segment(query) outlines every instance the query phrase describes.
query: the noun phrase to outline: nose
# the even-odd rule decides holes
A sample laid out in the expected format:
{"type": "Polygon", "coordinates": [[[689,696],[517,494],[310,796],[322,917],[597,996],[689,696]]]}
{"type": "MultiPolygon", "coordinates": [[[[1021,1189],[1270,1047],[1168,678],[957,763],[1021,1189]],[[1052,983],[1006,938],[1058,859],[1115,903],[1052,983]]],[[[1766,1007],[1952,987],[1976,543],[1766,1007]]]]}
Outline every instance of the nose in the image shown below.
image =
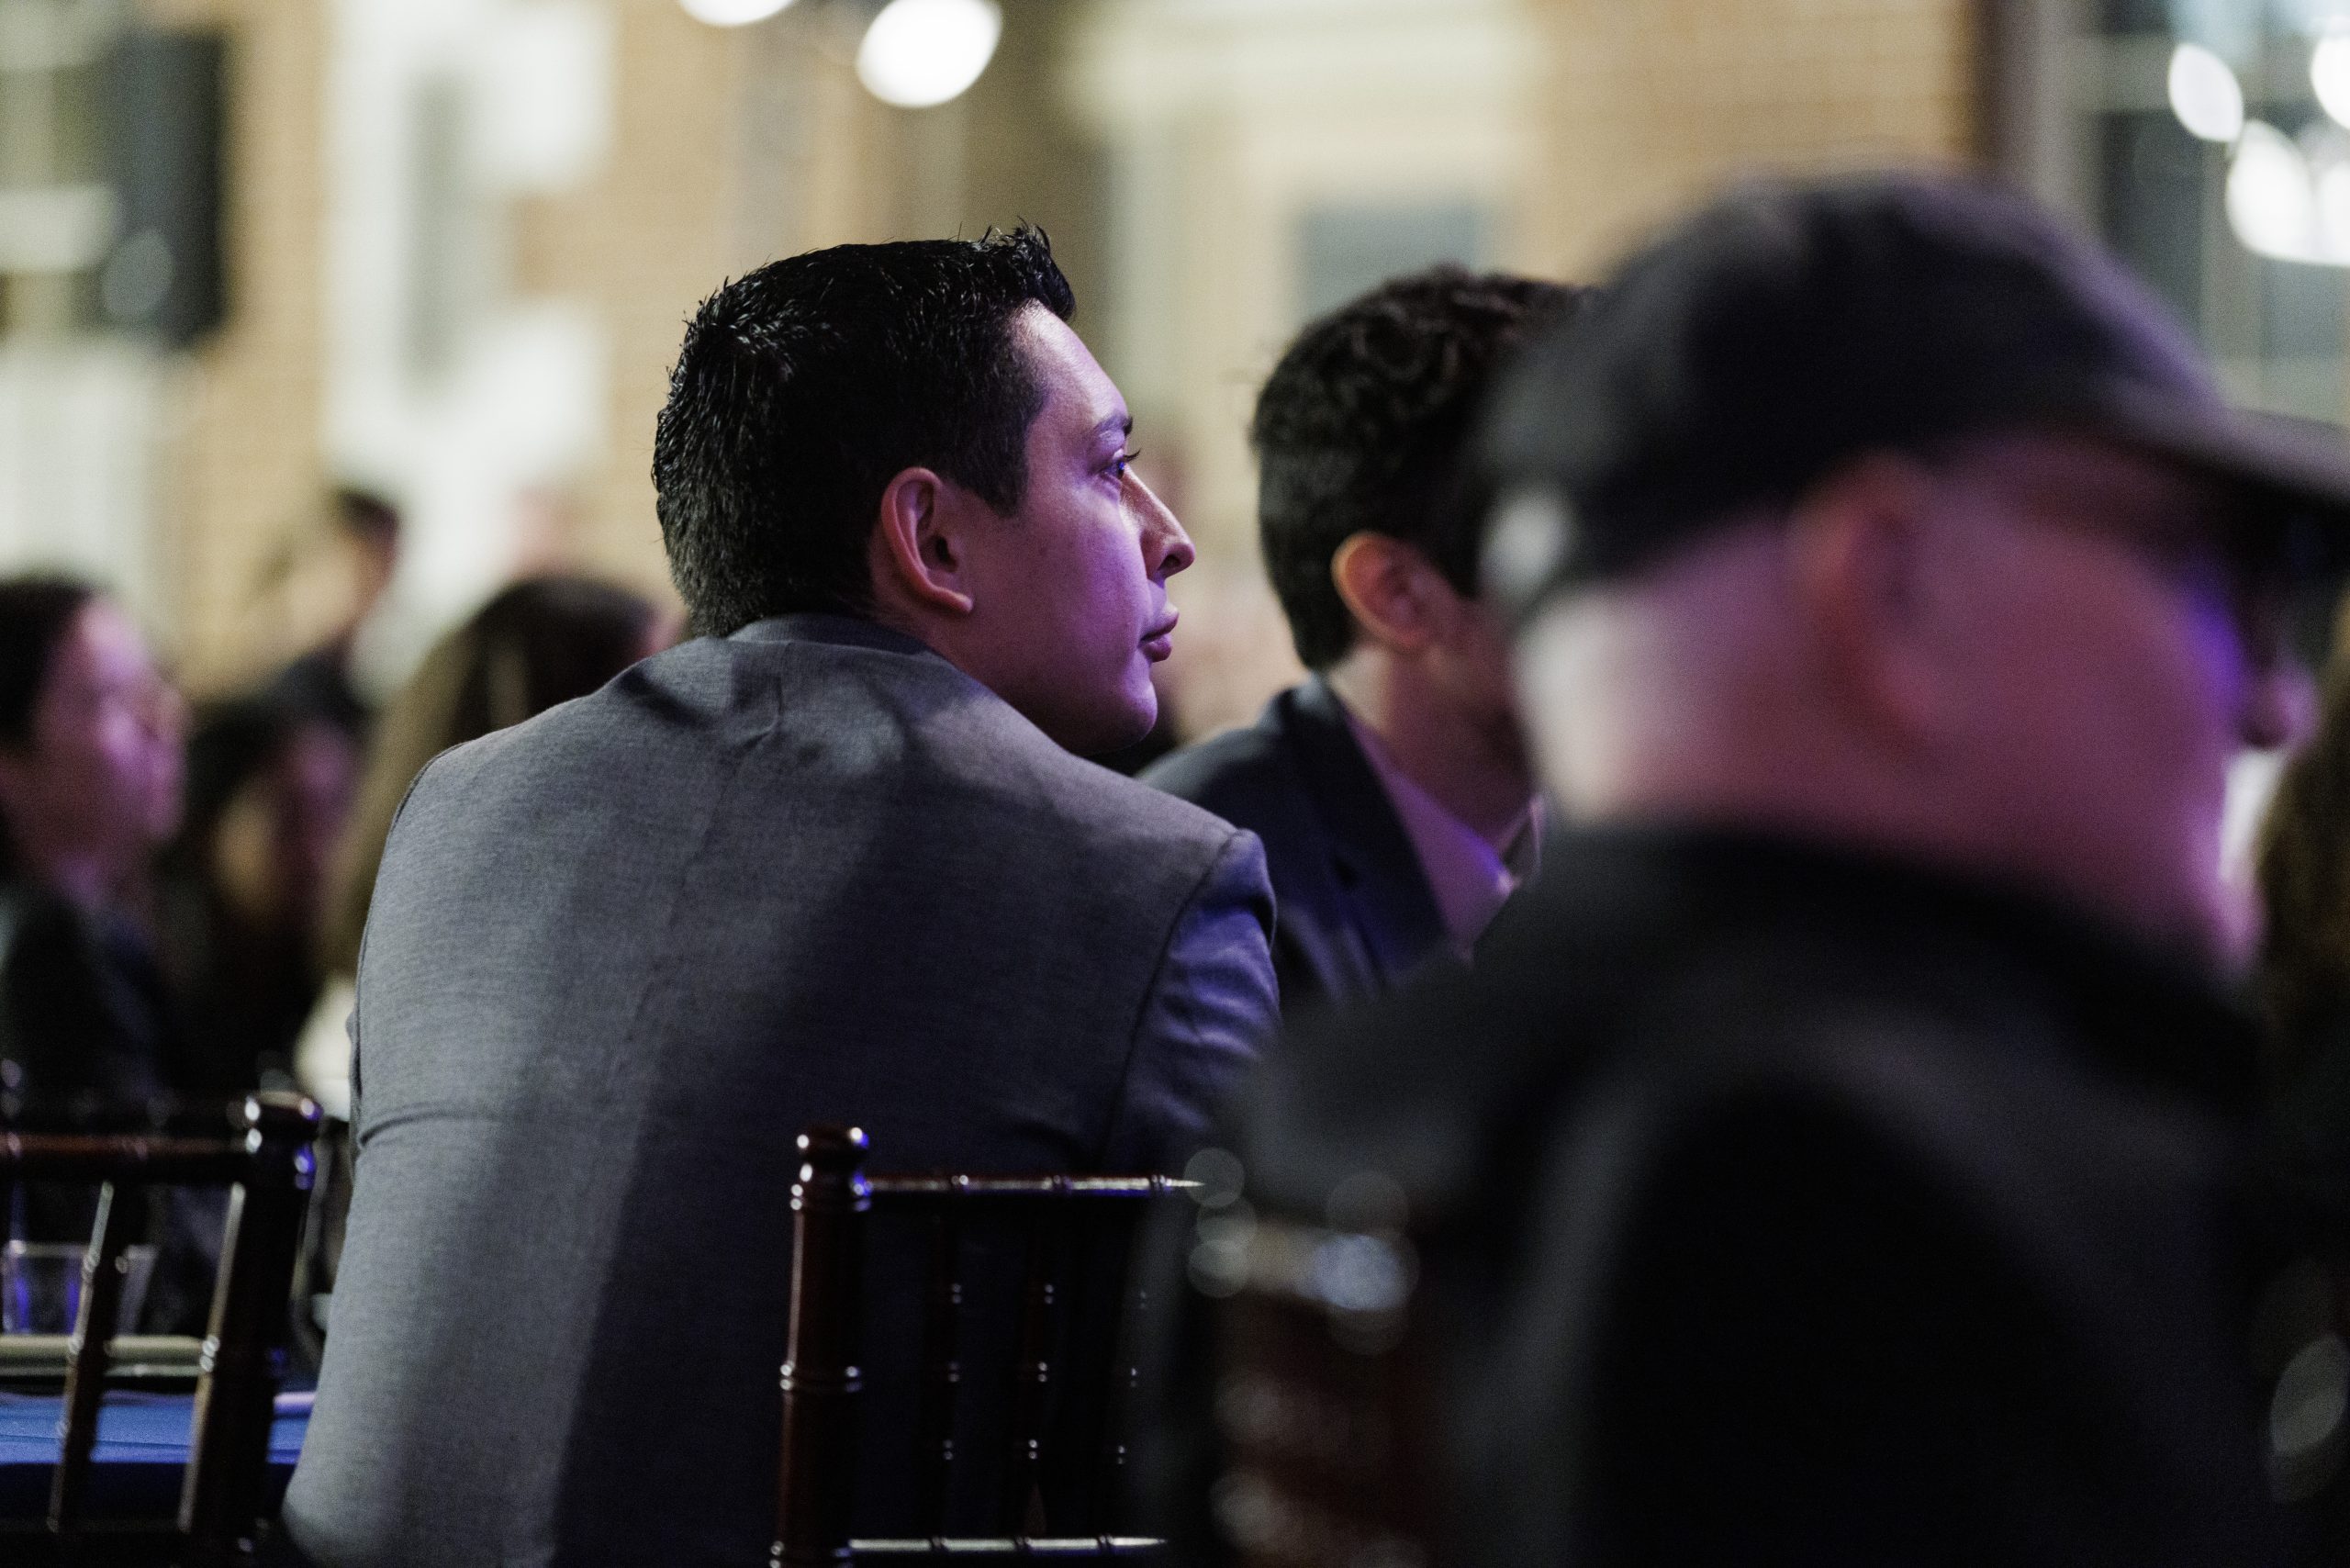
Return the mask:
{"type": "Polygon", "coordinates": [[[1147,577],[1157,582],[1187,569],[1195,560],[1195,547],[1175,515],[1131,469],[1125,476],[1131,504],[1140,523],[1141,543],[1147,577]]]}

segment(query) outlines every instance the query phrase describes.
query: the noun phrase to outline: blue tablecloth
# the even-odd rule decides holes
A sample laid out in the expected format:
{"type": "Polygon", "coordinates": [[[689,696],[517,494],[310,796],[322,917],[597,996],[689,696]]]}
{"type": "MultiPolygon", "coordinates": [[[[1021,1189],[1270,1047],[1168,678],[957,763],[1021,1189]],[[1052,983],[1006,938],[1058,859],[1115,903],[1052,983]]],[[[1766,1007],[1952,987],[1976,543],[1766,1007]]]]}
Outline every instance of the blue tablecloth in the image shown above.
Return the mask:
{"type": "MultiPolygon", "coordinates": [[[[101,1408],[90,1505],[96,1513],[167,1517],[176,1508],[193,1412],[193,1394],[110,1392],[101,1408]]],[[[0,1392],[0,1518],[32,1518],[44,1510],[58,1449],[57,1428],[62,1408],[61,1397],[0,1392]]],[[[308,1395],[282,1396],[270,1443],[273,1493],[280,1493],[300,1450],[308,1417],[308,1395]]]]}

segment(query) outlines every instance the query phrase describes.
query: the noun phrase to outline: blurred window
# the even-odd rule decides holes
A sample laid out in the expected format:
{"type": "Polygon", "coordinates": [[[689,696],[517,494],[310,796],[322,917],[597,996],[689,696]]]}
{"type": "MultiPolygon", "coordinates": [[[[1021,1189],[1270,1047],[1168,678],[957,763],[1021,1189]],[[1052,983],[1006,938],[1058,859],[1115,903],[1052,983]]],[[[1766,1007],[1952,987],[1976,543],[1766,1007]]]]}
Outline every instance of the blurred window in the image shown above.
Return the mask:
{"type": "Polygon", "coordinates": [[[1489,245],[1494,224],[1490,211],[1474,202],[1442,201],[1418,204],[1381,206],[1314,206],[1301,212],[1297,223],[1300,321],[1320,316],[1393,277],[1446,261],[1478,269],[1489,265],[1489,245]]]}
{"type": "Polygon", "coordinates": [[[67,330],[83,324],[90,312],[95,270],[104,260],[117,228],[116,203],[106,181],[103,128],[105,57],[118,29],[116,6],[102,0],[0,0],[0,330],[67,330]]]}
{"type": "Polygon", "coordinates": [[[2166,31],[2169,24],[2168,0],[2102,0],[2103,29],[2109,33],[2125,34],[2166,31]]]}
{"type": "Polygon", "coordinates": [[[217,323],[221,309],[218,218],[222,42],[218,33],[138,28],[122,0],[0,0],[0,334],[37,333],[52,339],[109,328],[149,335],[182,346],[217,323]]]}
{"type": "Polygon", "coordinates": [[[2279,25],[2273,6],[2249,3],[2229,9],[2230,29],[2209,42],[2221,49],[2243,97],[2244,138],[2236,143],[2201,140],[2188,130],[2171,99],[2172,60],[2180,44],[2207,41],[2181,32],[2211,7],[2169,0],[2098,0],[2081,9],[2095,36],[2070,83],[2089,211],[2109,244],[2196,329],[2234,398],[2257,407],[2340,423],[2350,419],[2350,266],[2256,254],[2243,236],[2242,214],[2231,216],[2231,165],[2258,141],[2284,150],[2288,170],[2297,158],[2311,209],[2318,207],[2329,167],[2350,169],[2350,135],[2325,117],[2311,84],[2311,61],[2317,39],[2279,25]]]}

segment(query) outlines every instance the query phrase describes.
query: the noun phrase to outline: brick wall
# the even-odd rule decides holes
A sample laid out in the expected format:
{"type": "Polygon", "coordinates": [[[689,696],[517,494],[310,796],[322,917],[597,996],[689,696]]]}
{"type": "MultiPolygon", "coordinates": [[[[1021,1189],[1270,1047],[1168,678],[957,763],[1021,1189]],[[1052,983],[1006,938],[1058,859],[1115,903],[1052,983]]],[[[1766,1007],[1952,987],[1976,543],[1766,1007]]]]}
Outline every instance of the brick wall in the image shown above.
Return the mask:
{"type": "Polygon", "coordinates": [[[1654,224],[1740,173],[1770,169],[1810,171],[1897,163],[1956,163],[1972,144],[1973,4],[1960,0],[1539,0],[1550,55],[1544,108],[1549,167],[1528,194],[1535,246],[1572,275],[1588,275],[1654,224]]]}
{"type": "Polygon", "coordinates": [[[230,39],[226,230],[229,317],[226,326],[173,371],[169,383],[156,521],[166,584],[164,639],[192,689],[215,689],[244,675],[285,630],[283,599],[269,584],[294,541],[318,526],[322,478],[319,434],[323,272],[321,252],[322,150],[326,8],[320,0],[146,0],[141,12],[157,25],[225,27],[230,39]]]}
{"type": "Polygon", "coordinates": [[[560,551],[578,565],[646,589],[666,588],[649,476],[653,425],[684,323],[696,303],[729,272],[745,264],[732,245],[739,96],[754,35],[698,24],[670,0],[622,0],[618,6],[618,71],[610,160],[599,176],[578,193],[527,201],[514,214],[516,291],[588,303],[606,337],[609,368],[606,451],[601,462],[579,479],[560,551]]]}
{"type": "MultiPolygon", "coordinates": [[[[584,302],[603,328],[609,357],[607,447],[554,509],[549,554],[651,588],[665,580],[647,471],[653,422],[685,315],[721,279],[772,256],[823,243],[976,229],[1024,217],[1047,222],[1084,291],[1084,329],[1100,337],[1117,313],[1121,283],[1104,242],[1114,158],[1080,139],[1057,106],[1061,38],[1085,0],[1011,0],[1004,54],[967,101],[914,117],[876,106],[853,80],[854,19],[845,7],[799,6],[764,27],[720,31],[691,21],[672,0],[613,0],[620,35],[611,161],[584,190],[522,202],[510,216],[516,291],[584,302]]],[[[1637,232],[1740,169],[1957,160],[1969,141],[1970,4],[1963,0],[1528,0],[1547,48],[1534,152],[1507,251],[1516,263],[1587,275],[1637,232]]],[[[336,612],[320,574],[275,575],[319,524],[324,294],[326,0],[143,0],[156,20],[226,25],[234,37],[229,230],[233,312],[228,328],[176,374],[162,491],[162,543],[174,587],[172,637],[191,686],[215,689],[262,667],[336,612]]],[[[1248,388],[1203,379],[1224,401],[1170,420],[1239,440],[1234,414],[1248,388]]],[[[1231,316],[1230,301],[1200,300],[1207,319],[1231,316]]],[[[1192,458],[1202,485],[1218,470],[1203,452],[1192,458]]],[[[1199,514],[1212,534],[1221,513],[1204,496],[1199,514]]]]}

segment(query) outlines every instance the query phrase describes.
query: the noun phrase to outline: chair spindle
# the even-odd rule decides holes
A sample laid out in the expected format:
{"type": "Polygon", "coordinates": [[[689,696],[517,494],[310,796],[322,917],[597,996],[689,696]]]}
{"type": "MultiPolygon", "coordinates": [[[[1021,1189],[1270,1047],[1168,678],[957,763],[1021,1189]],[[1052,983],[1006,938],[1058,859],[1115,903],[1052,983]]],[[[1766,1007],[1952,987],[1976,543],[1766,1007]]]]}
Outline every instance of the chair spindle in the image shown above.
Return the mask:
{"type": "MultiPolygon", "coordinates": [[[[1150,1305],[1148,1269],[1140,1265],[1134,1238],[1148,1216],[1137,1213],[1120,1215],[1120,1253],[1128,1260],[1120,1281],[1120,1314],[1101,1424],[1090,1450],[1096,1456],[1097,1469],[1092,1493],[1099,1511],[1114,1506],[1126,1497],[1131,1480],[1129,1436],[1136,1430],[1142,1413],[1141,1370],[1138,1358],[1145,1338],[1150,1305]]],[[[1089,1522],[1089,1528],[1100,1529],[1099,1520],[1089,1522]]]]}
{"type": "Polygon", "coordinates": [[[50,1531],[62,1532],[78,1522],[87,1484],[123,1289],[124,1259],[129,1233],[126,1193],[110,1182],[100,1186],[91,1238],[84,1255],[75,1327],[67,1345],[67,1365],[60,1431],[61,1458],[53,1476],[48,1519],[50,1531]]]}
{"type": "Polygon", "coordinates": [[[930,1217],[922,1354],[922,1378],[915,1431],[916,1524],[923,1535],[944,1534],[949,1484],[955,1455],[954,1433],[961,1381],[958,1338],[963,1295],[961,1274],[961,1226],[954,1205],[941,1205],[930,1217]]]}
{"type": "MultiPolygon", "coordinates": [[[[1066,1233],[1067,1204],[1057,1202],[1039,1208],[1030,1225],[1023,1284],[1018,1358],[1013,1393],[1001,1519],[1002,1533],[1014,1538],[1026,1535],[1029,1506],[1043,1478],[1046,1420],[1053,1382],[1056,1331],[1060,1298],[1061,1255],[1066,1233]]],[[[1054,1198],[1066,1199],[1070,1190],[1066,1176],[1049,1180],[1054,1198]]]]}

